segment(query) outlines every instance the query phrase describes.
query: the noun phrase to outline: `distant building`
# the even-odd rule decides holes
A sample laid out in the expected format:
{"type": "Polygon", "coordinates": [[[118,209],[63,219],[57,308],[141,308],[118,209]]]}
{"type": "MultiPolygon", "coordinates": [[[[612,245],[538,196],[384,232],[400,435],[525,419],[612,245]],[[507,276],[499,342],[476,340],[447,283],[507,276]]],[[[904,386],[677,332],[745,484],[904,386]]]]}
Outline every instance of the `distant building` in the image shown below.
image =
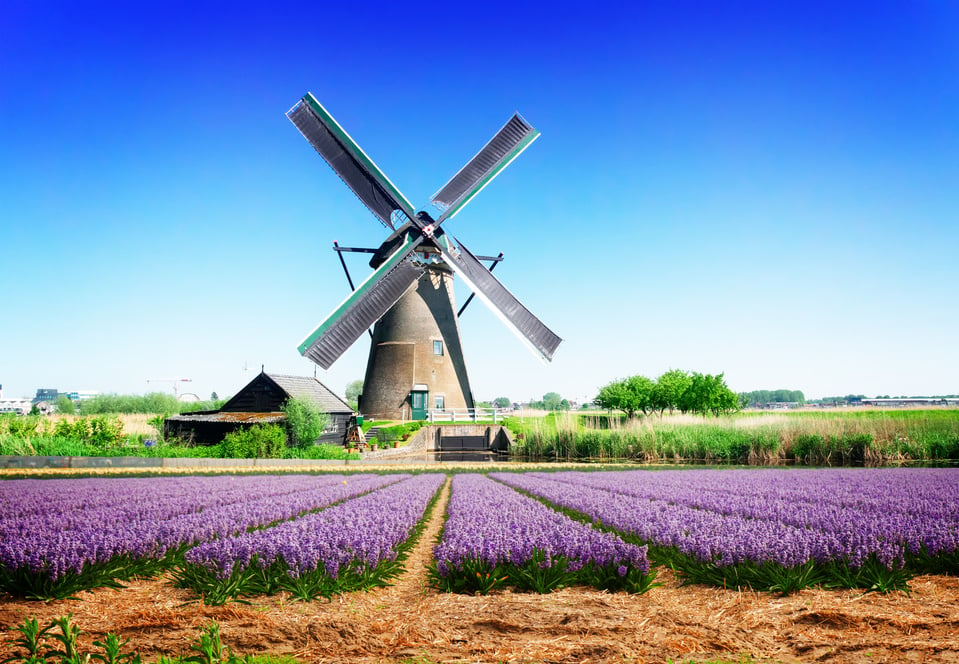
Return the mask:
{"type": "Polygon", "coordinates": [[[4,398],[3,395],[2,385],[0,385],[0,413],[16,413],[24,416],[30,412],[32,405],[31,400],[20,398],[4,398]]]}
{"type": "Polygon", "coordinates": [[[51,403],[56,401],[60,393],[59,393],[58,389],[52,388],[38,388],[35,396],[33,400],[33,403],[38,405],[43,402],[51,403]]]}
{"type": "Polygon", "coordinates": [[[190,413],[169,417],[164,424],[164,436],[172,436],[204,445],[212,445],[221,442],[226,434],[239,429],[263,423],[285,424],[285,416],[281,409],[284,403],[291,398],[303,398],[312,402],[331,418],[327,428],[316,442],[320,443],[343,444],[350,418],[354,415],[354,411],[345,400],[334,393],[316,378],[269,374],[262,372],[228,401],[219,410],[190,413]]]}
{"type": "Polygon", "coordinates": [[[915,406],[921,405],[932,406],[954,406],[959,405],[959,398],[943,397],[897,397],[895,398],[878,398],[872,399],[864,398],[860,400],[863,405],[884,406],[890,407],[915,406]]]}
{"type": "Polygon", "coordinates": [[[66,394],[71,400],[75,402],[88,400],[99,396],[99,391],[91,390],[79,390],[66,393],[66,394]]]}

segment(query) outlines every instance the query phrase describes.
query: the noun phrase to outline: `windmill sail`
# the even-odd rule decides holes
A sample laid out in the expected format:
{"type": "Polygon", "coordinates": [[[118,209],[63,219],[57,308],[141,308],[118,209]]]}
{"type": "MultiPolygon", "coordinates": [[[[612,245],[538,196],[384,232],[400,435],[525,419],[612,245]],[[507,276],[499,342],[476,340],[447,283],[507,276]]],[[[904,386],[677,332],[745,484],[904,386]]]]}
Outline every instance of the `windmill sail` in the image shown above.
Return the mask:
{"type": "Polygon", "coordinates": [[[414,250],[423,240],[422,236],[415,237],[407,236],[405,242],[394,252],[299,345],[299,352],[312,360],[324,369],[328,369],[360,336],[390,309],[417,280],[422,273],[422,269],[412,263],[409,259],[414,250]]]}
{"type": "Polygon", "coordinates": [[[438,224],[453,217],[481,190],[538,137],[540,133],[525,121],[520,114],[516,113],[482,149],[446,184],[431,198],[431,202],[443,211],[437,222],[438,224]]]}
{"type": "Polygon", "coordinates": [[[525,344],[545,361],[551,361],[552,356],[562,339],[549,329],[497,280],[485,266],[461,243],[457,240],[458,252],[449,245],[446,235],[438,238],[436,243],[446,261],[454,271],[466,284],[525,344]]]}
{"type": "Polygon", "coordinates": [[[390,229],[395,230],[393,219],[395,210],[401,212],[407,217],[413,217],[413,206],[329,113],[311,94],[307,94],[285,114],[320,155],[380,221],[390,229]]]}

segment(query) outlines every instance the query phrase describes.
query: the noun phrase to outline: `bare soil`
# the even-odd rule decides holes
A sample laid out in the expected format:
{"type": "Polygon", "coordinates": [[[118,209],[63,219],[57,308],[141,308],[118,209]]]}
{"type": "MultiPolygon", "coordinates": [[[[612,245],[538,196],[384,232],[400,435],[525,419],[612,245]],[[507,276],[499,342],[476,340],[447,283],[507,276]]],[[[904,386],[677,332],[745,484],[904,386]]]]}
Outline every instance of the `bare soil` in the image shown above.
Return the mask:
{"type": "Polygon", "coordinates": [[[406,562],[406,573],[391,587],[337,597],[330,601],[300,603],[280,595],[217,607],[203,606],[190,591],[173,588],[166,578],[136,581],[123,590],[102,589],[81,593],[77,599],[43,603],[0,599],[0,660],[12,653],[13,628],[34,615],[43,623],[68,612],[85,632],[80,641],[86,645],[114,630],[152,662],[160,654],[185,654],[211,618],[220,624],[223,641],[237,653],[291,655],[305,662],[542,662],[547,663],[704,661],[719,658],[765,662],[959,662],[959,578],[923,575],[912,580],[912,592],[883,595],[856,591],[806,590],[786,597],[697,586],[683,587],[669,571],[659,571],[661,585],[640,597],[573,587],[542,596],[504,591],[487,597],[442,594],[428,587],[426,570],[449,495],[448,481],[427,528],[406,562]]]}

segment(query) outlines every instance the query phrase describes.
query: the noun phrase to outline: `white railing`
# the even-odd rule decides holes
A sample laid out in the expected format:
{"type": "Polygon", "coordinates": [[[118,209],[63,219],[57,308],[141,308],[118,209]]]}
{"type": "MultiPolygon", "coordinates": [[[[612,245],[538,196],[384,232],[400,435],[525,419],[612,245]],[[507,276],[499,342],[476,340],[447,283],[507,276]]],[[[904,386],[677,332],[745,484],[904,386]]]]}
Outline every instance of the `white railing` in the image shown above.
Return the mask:
{"type": "Polygon", "coordinates": [[[474,422],[482,420],[492,420],[494,424],[502,420],[506,411],[502,409],[490,408],[473,408],[471,409],[445,409],[429,410],[427,414],[427,419],[430,423],[439,422],[474,422]]]}

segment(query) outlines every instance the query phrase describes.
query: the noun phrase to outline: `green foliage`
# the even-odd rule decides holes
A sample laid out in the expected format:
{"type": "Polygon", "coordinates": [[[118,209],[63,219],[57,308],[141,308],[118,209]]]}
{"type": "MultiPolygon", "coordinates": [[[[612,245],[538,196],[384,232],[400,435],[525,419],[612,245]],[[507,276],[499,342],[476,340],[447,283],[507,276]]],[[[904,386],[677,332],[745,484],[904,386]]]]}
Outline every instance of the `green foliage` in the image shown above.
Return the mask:
{"type": "Polygon", "coordinates": [[[514,434],[513,454],[535,458],[564,459],[607,459],[737,461],[744,463],[763,463],[784,460],[812,464],[880,462],[884,460],[924,459],[959,459],[959,410],[909,410],[896,411],[780,412],[776,414],[743,413],[719,420],[708,421],[679,415],[643,420],[628,420],[625,416],[585,414],[574,416],[551,415],[540,418],[507,418],[505,424],[514,434]]]}
{"type": "Polygon", "coordinates": [[[235,661],[235,656],[231,649],[223,647],[219,631],[219,623],[211,620],[197,642],[191,644],[191,650],[198,654],[188,657],[183,661],[198,664],[217,664],[235,661]]]}
{"type": "Polygon", "coordinates": [[[422,428],[424,422],[420,421],[412,421],[402,424],[378,428],[377,437],[377,441],[381,443],[389,443],[394,441],[407,439],[422,428]]]}
{"type": "Polygon", "coordinates": [[[272,424],[258,424],[251,427],[237,430],[226,435],[220,447],[224,458],[283,458],[286,448],[286,434],[282,426],[272,424]]]}
{"type": "Polygon", "coordinates": [[[23,439],[28,439],[37,434],[40,418],[39,416],[30,415],[23,417],[14,417],[7,419],[7,430],[11,436],[23,439]]]}
{"type": "Polygon", "coordinates": [[[690,412],[697,413],[705,416],[711,413],[717,417],[722,414],[737,412],[740,408],[740,401],[738,396],[728,388],[725,382],[723,373],[712,375],[693,372],[691,376],[689,385],[679,399],[678,406],[683,413],[690,412]]]}
{"type": "Polygon", "coordinates": [[[771,403],[795,403],[799,405],[805,404],[806,402],[803,392],[799,390],[793,390],[780,389],[776,390],[757,390],[739,394],[741,401],[748,406],[764,406],[771,403]]]}
{"type": "Polygon", "coordinates": [[[147,424],[154,429],[158,440],[163,438],[165,420],[170,416],[168,412],[167,413],[159,414],[147,420],[147,424]]]}
{"type": "Polygon", "coordinates": [[[89,421],[90,433],[90,440],[93,445],[98,447],[107,449],[116,447],[122,444],[125,440],[122,421],[117,417],[98,416],[89,421]]]}
{"type": "Polygon", "coordinates": [[[569,404],[568,400],[563,399],[559,393],[555,392],[547,392],[543,397],[543,401],[544,409],[550,411],[569,410],[569,404]]]}
{"type": "Polygon", "coordinates": [[[292,445],[301,448],[311,445],[322,435],[323,431],[330,421],[330,416],[324,412],[313,402],[305,398],[292,398],[283,403],[282,410],[286,416],[292,445]]]}
{"type": "Polygon", "coordinates": [[[320,460],[324,459],[343,460],[360,458],[358,453],[351,454],[341,445],[323,444],[319,444],[297,449],[289,449],[288,454],[289,458],[313,459],[320,460]]]}
{"type": "Polygon", "coordinates": [[[657,410],[661,415],[668,409],[671,413],[677,408],[684,413],[692,412],[704,415],[711,413],[716,416],[737,412],[740,408],[740,398],[726,386],[723,374],[713,375],[695,373],[689,374],[682,370],[670,370],[654,381],[644,376],[634,376],[610,383],[603,387],[594,401],[600,408],[623,411],[630,419],[638,413],[646,415],[657,410]]]}
{"type": "Polygon", "coordinates": [[[671,413],[678,408],[680,399],[689,387],[691,379],[687,372],[683,370],[675,369],[666,372],[657,378],[650,396],[650,405],[652,410],[658,410],[661,416],[667,408],[671,413]]]}
{"type": "Polygon", "coordinates": [[[55,402],[55,411],[60,414],[68,415],[72,415],[76,413],[76,406],[73,401],[66,394],[59,394],[55,402]]]}
{"type": "Polygon", "coordinates": [[[363,380],[357,379],[347,384],[345,392],[345,399],[350,406],[355,410],[358,410],[358,402],[363,390],[363,380]]]}
{"type": "Polygon", "coordinates": [[[22,625],[16,627],[15,631],[19,632],[21,636],[11,642],[11,646],[22,648],[25,652],[21,654],[6,658],[0,664],[7,664],[13,662],[44,662],[44,656],[41,650],[44,638],[53,627],[53,622],[42,629],[35,617],[26,619],[22,625]]]}
{"type": "Polygon", "coordinates": [[[638,411],[645,414],[653,409],[651,400],[654,384],[652,380],[644,376],[633,376],[622,380],[612,382],[602,388],[594,401],[599,406],[608,410],[619,410],[625,413],[628,418],[633,418],[638,411]]]}
{"type": "Polygon", "coordinates": [[[191,402],[180,402],[174,395],[160,392],[153,392],[142,395],[122,395],[114,394],[98,395],[91,399],[83,400],[78,403],[78,407],[80,415],[115,414],[148,414],[192,412],[217,409],[224,404],[225,400],[213,398],[209,401],[191,402]]]}
{"type": "MultiPolygon", "coordinates": [[[[51,621],[42,628],[36,618],[25,619],[23,624],[14,628],[21,636],[10,643],[18,652],[0,662],[0,664],[86,664],[99,661],[103,664],[143,664],[142,656],[137,652],[124,651],[130,639],[121,640],[117,633],[107,633],[103,640],[94,640],[92,644],[97,650],[83,652],[78,642],[78,636],[84,632],[72,622],[72,614],[66,614],[51,621]],[[57,643],[53,646],[45,644],[48,639],[57,643]]],[[[181,656],[173,658],[163,655],[157,660],[158,664],[295,664],[297,660],[293,657],[265,655],[240,657],[222,643],[218,622],[212,621],[204,627],[199,637],[190,644],[189,651],[195,654],[187,657],[181,656]]]]}
{"type": "Polygon", "coordinates": [[[507,397],[498,397],[493,400],[493,405],[497,408],[509,408],[512,404],[511,400],[507,397]]]}
{"type": "Polygon", "coordinates": [[[47,651],[45,657],[59,657],[61,662],[72,664],[85,664],[85,658],[78,648],[78,638],[82,631],[75,625],[71,623],[72,614],[55,618],[52,624],[60,629],[59,633],[51,631],[51,636],[61,644],[63,650],[59,648],[47,651]]]}
{"type": "Polygon", "coordinates": [[[561,556],[550,557],[543,550],[535,549],[528,561],[518,565],[508,562],[502,562],[492,565],[483,559],[469,558],[462,561],[458,566],[448,565],[446,574],[440,574],[435,560],[428,566],[428,576],[432,586],[444,592],[488,595],[493,590],[509,587],[519,590],[543,594],[574,585],[584,585],[608,590],[642,594],[656,586],[654,570],[646,574],[635,568],[621,568],[617,565],[601,566],[591,563],[574,570],[570,569],[569,560],[561,556]]]}

